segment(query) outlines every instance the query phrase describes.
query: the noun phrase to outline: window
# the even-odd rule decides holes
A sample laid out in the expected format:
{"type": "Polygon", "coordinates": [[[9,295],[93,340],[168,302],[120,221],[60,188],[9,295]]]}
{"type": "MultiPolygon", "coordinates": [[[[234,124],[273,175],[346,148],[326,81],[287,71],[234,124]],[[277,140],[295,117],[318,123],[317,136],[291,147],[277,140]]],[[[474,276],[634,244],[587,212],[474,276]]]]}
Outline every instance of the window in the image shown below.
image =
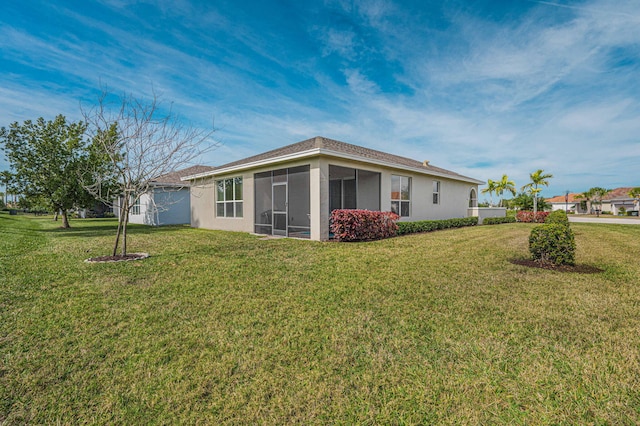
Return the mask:
{"type": "Polygon", "coordinates": [[[242,177],[238,177],[221,180],[216,180],[216,190],[217,194],[216,199],[216,217],[222,217],[239,218],[243,217],[243,198],[242,177]]]}
{"type": "Polygon", "coordinates": [[[470,190],[469,201],[469,206],[470,208],[474,208],[477,207],[477,196],[475,188],[473,188],[470,190]]]}
{"type": "Polygon", "coordinates": [[[406,217],[410,216],[411,181],[411,177],[391,175],[391,211],[402,217],[406,217]]]}
{"type": "Polygon", "coordinates": [[[134,200],[132,195],[131,200],[131,207],[130,214],[133,215],[140,215],[140,197],[134,200]]]}
{"type": "Polygon", "coordinates": [[[433,204],[440,204],[440,181],[433,181],[433,204]]]}

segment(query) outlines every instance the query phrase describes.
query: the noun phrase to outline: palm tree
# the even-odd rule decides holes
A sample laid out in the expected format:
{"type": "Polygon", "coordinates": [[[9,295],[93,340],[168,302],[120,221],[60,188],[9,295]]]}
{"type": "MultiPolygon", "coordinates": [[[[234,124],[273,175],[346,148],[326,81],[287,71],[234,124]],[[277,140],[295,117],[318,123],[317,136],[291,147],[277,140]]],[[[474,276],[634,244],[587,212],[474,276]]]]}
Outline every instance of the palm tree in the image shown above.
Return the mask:
{"type": "Polygon", "coordinates": [[[634,198],[634,208],[636,211],[640,211],[640,187],[634,187],[628,192],[628,196],[632,198],[634,198]]]}
{"type": "MultiPolygon", "coordinates": [[[[611,191],[604,188],[598,187],[593,187],[583,193],[579,194],[575,198],[581,199],[585,199],[587,206],[587,213],[591,213],[593,205],[596,204],[601,206],[603,197],[611,191]]],[[[595,210],[598,217],[600,212],[601,208],[595,210]]]]}
{"type": "Polygon", "coordinates": [[[538,186],[548,186],[548,179],[553,178],[553,175],[549,173],[545,173],[542,169],[538,169],[538,170],[530,174],[530,178],[531,182],[522,187],[522,191],[527,191],[533,196],[534,202],[534,218],[537,213],[537,201],[538,193],[541,192],[541,188],[538,186]]]}
{"type": "Polygon", "coordinates": [[[484,189],[480,192],[484,194],[489,193],[490,197],[490,206],[493,206],[492,198],[492,194],[496,191],[497,182],[490,179],[487,182],[487,188],[484,189]]]}
{"type": "MultiPolygon", "coordinates": [[[[516,194],[516,190],[514,181],[508,179],[508,176],[504,173],[501,180],[495,182],[495,191],[496,195],[501,197],[505,191],[510,192],[514,197],[516,194]]],[[[502,198],[500,204],[502,207],[502,198]]]]}
{"type": "Polygon", "coordinates": [[[595,210],[598,217],[601,210],[602,202],[603,197],[607,195],[611,190],[599,187],[596,187],[592,188],[588,191],[591,195],[591,197],[594,203],[598,204],[601,208],[595,210]]]}

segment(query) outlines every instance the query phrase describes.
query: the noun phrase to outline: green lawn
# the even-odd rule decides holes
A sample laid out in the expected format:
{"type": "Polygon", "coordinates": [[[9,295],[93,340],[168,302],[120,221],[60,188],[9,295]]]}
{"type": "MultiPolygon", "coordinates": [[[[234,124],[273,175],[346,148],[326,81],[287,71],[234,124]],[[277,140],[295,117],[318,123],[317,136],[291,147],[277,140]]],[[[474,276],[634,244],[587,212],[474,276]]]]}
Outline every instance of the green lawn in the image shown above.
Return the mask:
{"type": "Polygon", "coordinates": [[[172,227],[156,229],[132,226],[129,251],[148,251],[152,256],[144,261],[108,264],[86,264],[83,259],[108,253],[116,227],[113,220],[74,220],[70,230],[62,230],[49,218],[0,215],[0,424],[87,423],[112,424],[334,424],[640,424],[640,226],[573,224],[578,248],[576,262],[604,269],[601,274],[562,273],[510,264],[509,258],[526,258],[530,225],[518,224],[464,228],[366,243],[322,243],[287,239],[263,240],[251,235],[172,227]]]}

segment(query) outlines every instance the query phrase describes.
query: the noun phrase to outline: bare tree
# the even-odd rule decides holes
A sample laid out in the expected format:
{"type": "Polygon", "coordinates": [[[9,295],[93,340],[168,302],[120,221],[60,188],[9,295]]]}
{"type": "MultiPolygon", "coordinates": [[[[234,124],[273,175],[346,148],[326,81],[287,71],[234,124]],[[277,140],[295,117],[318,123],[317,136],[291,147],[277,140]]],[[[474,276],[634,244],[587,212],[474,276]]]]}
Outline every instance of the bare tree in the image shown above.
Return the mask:
{"type": "Polygon", "coordinates": [[[90,174],[90,182],[85,182],[85,188],[99,200],[117,209],[119,213],[118,227],[112,253],[115,257],[121,240],[121,256],[127,256],[127,225],[131,209],[143,194],[149,190],[150,184],[155,177],[173,172],[190,164],[204,153],[216,148],[219,144],[210,138],[215,131],[213,127],[209,130],[201,129],[186,124],[184,120],[173,112],[171,105],[165,109],[154,91],[149,101],[135,98],[129,94],[119,97],[115,104],[107,102],[114,96],[104,91],[97,105],[89,110],[83,110],[83,116],[89,127],[89,132],[92,138],[91,154],[106,161],[107,167],[103,167],[104,161],[93,162],[101,166],[93,168],[90,174]]]}

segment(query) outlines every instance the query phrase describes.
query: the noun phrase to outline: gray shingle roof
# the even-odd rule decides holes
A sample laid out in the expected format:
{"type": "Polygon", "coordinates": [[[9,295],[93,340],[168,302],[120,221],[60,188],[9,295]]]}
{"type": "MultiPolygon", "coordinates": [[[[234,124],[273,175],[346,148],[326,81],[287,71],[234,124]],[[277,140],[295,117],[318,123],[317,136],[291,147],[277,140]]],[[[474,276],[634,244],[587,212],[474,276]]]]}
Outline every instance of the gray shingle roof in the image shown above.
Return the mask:
{"type": "Polygon", "coordinates": [[[188,184],[180,179],[184,177],[207,172],[214,170],[214,167],[202,165],[197,165],[162,175],[161,175],[151,180],[151,183],[156,185],[169,184],[178,184],[187,186],[188,184]]]}
{"type": "Polygon", "coordinates": [[[236,167],[251,163],[268,160],[316,149],[328,150],[340,154],[360,157],[365,160],[381,161],[402,168],[408,167],[438,174],[449,175],[454,178],[458,178],[475,180],[475,179],[438,167],[408,158],[371,149],[351,144],[318,136],[314,138],[309,139],[243,159],[228,163],[215,168],[216,169],[223,169],[236,167]]]}

